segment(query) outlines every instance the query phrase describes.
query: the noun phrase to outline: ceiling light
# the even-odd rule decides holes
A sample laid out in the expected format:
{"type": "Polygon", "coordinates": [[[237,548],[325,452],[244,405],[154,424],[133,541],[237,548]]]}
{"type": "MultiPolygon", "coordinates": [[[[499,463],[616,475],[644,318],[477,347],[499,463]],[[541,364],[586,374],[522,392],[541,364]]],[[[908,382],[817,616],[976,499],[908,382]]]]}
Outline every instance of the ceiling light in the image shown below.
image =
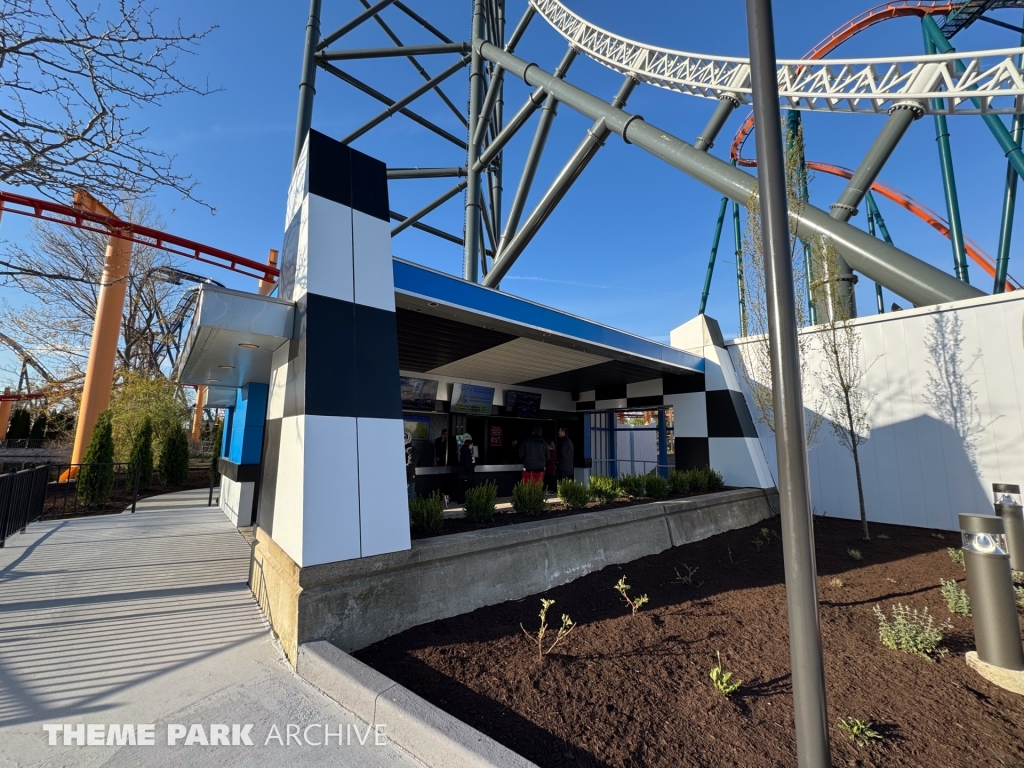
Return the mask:
{"type": "Polygon", "coordinates": [[[438,302],[428,302],[428,306],[431,307],[435,307],[439,306],[438,302]]]}
{"type": "Polygon", "coordinates": [[[234,366],[230,365],[220,365],[219,368],[222,369],[230,370],[234,369],[234,366]]]}
{"type": "Polygon", "coordinates": [[[260,345],[249,343],[239,343],[238,346],[249,349],[258,349],[260,345]]]}
{"type": "Polygon", "coordinates": [[[220,379],[209,378],[208,381],[208,383],[216,383],[220,381],[220,379]]]}

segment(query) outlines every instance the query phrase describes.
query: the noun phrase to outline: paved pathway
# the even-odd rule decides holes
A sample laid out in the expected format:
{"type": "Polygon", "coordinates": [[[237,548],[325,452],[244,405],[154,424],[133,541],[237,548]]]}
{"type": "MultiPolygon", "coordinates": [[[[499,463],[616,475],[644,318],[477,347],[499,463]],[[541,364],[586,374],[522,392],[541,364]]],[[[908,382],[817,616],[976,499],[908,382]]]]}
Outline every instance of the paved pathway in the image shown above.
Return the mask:
{"type": "MultiPolygon", "coordinates": [[[[246,585],[250,548],[217,507],[206,507],[206,489],[166,495],[140,502],[137,513],[37,523],[0,548],[0,766],[306,766],[401,767],[422,765],[395,745],[375,746],[358,719],[300,679],[290,668],[246,585]],[[155,724],[155,746],[64,746],[60,734],[50,747],[44,723],[155,724]],[[248,733],[255,746],[167,745],[168,724],[201,724],[210,739],[210,724],[253,725],[248,733]],[[332,733],[342,729],[344,745],[309,746],[266,741],[275,724],[285,742],[288,725],[330,724],[332,733]]],[[[306,731],[310,741],[323,741],[323,728],[306,731]]]]}

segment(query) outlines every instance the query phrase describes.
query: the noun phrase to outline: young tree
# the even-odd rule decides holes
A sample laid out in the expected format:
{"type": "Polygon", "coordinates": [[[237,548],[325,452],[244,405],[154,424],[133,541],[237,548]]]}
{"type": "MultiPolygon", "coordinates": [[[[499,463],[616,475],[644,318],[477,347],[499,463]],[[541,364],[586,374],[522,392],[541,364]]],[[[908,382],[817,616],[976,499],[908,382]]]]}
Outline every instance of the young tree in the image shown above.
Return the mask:
{"type": "Polygon", "coordinates": [[[31,429],[31,416],[29,410],[25,408],[17,408],[12,413],[9,424],[7,435],[7,439],[14,440],[21,440],[28,439],[31,429]]]}
{"type": "Polygon", "coordinates": [[[136,371],[124,371],[120,385],[113,391],[111,403],[112,423],[119,462],[129,460],[128,452],[146,421],[150,422],[155,440],[154,453],[158,454],[166,435],[170,434],[175,425],[179,425],[188,417],[188,405],[184,389],[159,375],[150,375],[136,371]]]}
{"type": "MultiPolygon", "coordinates": [[[[853,455],[863,539],[869,540],[870,536],[866,513],[859,448],[869,438],[870,428],[867,411],[869,400],[863,388],[866,370],[861,361],[861,343],[859,331],[850,320],[850,306],[842,304],[836,292],[829,297],[815,296],[816,303],[827,310],[824,317],[819,316],[820,331],[817,335],[820,345],[822,360],[818,375],[821,387],[821,407],[829,419],[832,431],[839,443],[853,455]]],[[[820,239],[815,246],[815,273],[820,274],[837,274],[837,248],[830,239],[820,239]]]]}
{"type": "Polygon", "coordinates": [[[177,487],[182,485],[187,478],[189,469],[189,447],[188,438],[182,425],[179,421],[170,430],[164,437],[160,454],[159,469],[161,480],[165,486],[177,487]]]}
{"type": "MultiPolygon", "coordinates": [[[[768,329],[768,313],[765,266],[762,242],[759,200],[755,191],[746,204],[747,214],[742,246],[746,309],[745,325],[748,336],[756,338],[743,346],[741,371],[747,383],[755,409],[755,418],[774,432],[775,422],[768,329]]],[[[806,205],[801,192],[806,183],[800,159],[803,155],[803,135],[800,127],[791,138],[786,151],[786,175],[788,204],[791,215],[791,249],[797,322],[800,327],[808,325],[808,292],[805,261],[808,251],[800,240],[795,218],[806,205]]],[[[821,415],[810,409],[805,409],[805,432],[808,446],[812,447],[822,422],[821,415]]],[[[806,381],[809,340],[805,333],[798,336],[802,379],[806,381]]]]}
{"type": "Polygon", "coordinates": [[[211,30],[195,33],[183,31],[180,24],[159,24],[149,0],[120,0],[84,5],[78,0],[6,0],[0,16],[0,182],[12,186],[30,186],[58,199],[66,199],[74,188],[85,187],[99,197],[115,199],[122,195],[143,196],[160,187],[171,188],[194,201],[194,180],[173,170],[172,157],[146,144],[147,124],[139,119],[141,107],[165,104],[170,97],[183,94],[210,94],[208,86],[191,84],[179,75],[178,56],[195,52],[197,45],[211,30]]]}
{"type": "Polygon", "coordinates": [[[80,501],[87,506],[95,506],[105,503],[113,487],[114,481],[114,443],[111,424],[111,411],[103,411],[99,416],[78,475],[77,484],[77,494],[80,501]]]}
{"type": "Polygon", "coordinates": [[[150,418],[146,417],[133,439],[130,453],[128,459],[129,463],[128,474],[130,484],[134,487],[136,480],[136,468],[138,472],[138,488],[142,489],[147,487],[151,484],[154,464],[153,453],[153,424],[150,418]]]}

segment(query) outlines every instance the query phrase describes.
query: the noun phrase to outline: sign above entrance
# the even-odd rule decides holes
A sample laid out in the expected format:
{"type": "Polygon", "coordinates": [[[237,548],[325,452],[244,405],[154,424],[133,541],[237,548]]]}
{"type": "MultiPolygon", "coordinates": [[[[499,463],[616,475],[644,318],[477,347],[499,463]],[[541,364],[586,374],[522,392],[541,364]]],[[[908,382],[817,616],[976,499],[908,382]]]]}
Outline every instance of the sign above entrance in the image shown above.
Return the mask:
{"type": "Polygon", "coordinates": [[[456,382],[453,387],[450,410],[454,413],[460,413],[476,415],[490,415],[491,407],[493,403],[495,388],[456,382]]]}

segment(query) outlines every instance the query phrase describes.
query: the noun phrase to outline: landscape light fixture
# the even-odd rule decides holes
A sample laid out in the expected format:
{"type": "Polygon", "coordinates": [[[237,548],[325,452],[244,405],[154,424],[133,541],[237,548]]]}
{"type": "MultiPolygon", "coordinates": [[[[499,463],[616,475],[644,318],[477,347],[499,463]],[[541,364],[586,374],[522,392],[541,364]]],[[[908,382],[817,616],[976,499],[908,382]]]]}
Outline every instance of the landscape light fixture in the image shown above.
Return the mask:
{"type": "Polygon", "coordinates": [[[249,349],[258,349],[260,345],[249,343],[239,343],[238,346],[249,349]]]}
{"type": "Polygon", "coordinates": [[[1024,670],[1024,647],[1022,643],[1003,519],[997,516],[962,512],[958,517],[962,534],[964,561],[971,600],[971,607],[978,658],[984,663],[1004,669],[1018,671],[1024,670]]]}
{"type": "Polygon", "coordinates": [[[1020,486],[1015,484],[993,483],[992,486],[994,504],[1012,504],[1021,505],[1022,503],[1020,486]]]}
{"type": "Polygon", "coordinates": [[[1018,485],[998,484],[993,484],[994,510],[996,516],[1000,517],[1003,521],[1011,569],[1015,571],[1024,571],[1024,509],[1020,502],[1020,489],[1018,485]]]}

